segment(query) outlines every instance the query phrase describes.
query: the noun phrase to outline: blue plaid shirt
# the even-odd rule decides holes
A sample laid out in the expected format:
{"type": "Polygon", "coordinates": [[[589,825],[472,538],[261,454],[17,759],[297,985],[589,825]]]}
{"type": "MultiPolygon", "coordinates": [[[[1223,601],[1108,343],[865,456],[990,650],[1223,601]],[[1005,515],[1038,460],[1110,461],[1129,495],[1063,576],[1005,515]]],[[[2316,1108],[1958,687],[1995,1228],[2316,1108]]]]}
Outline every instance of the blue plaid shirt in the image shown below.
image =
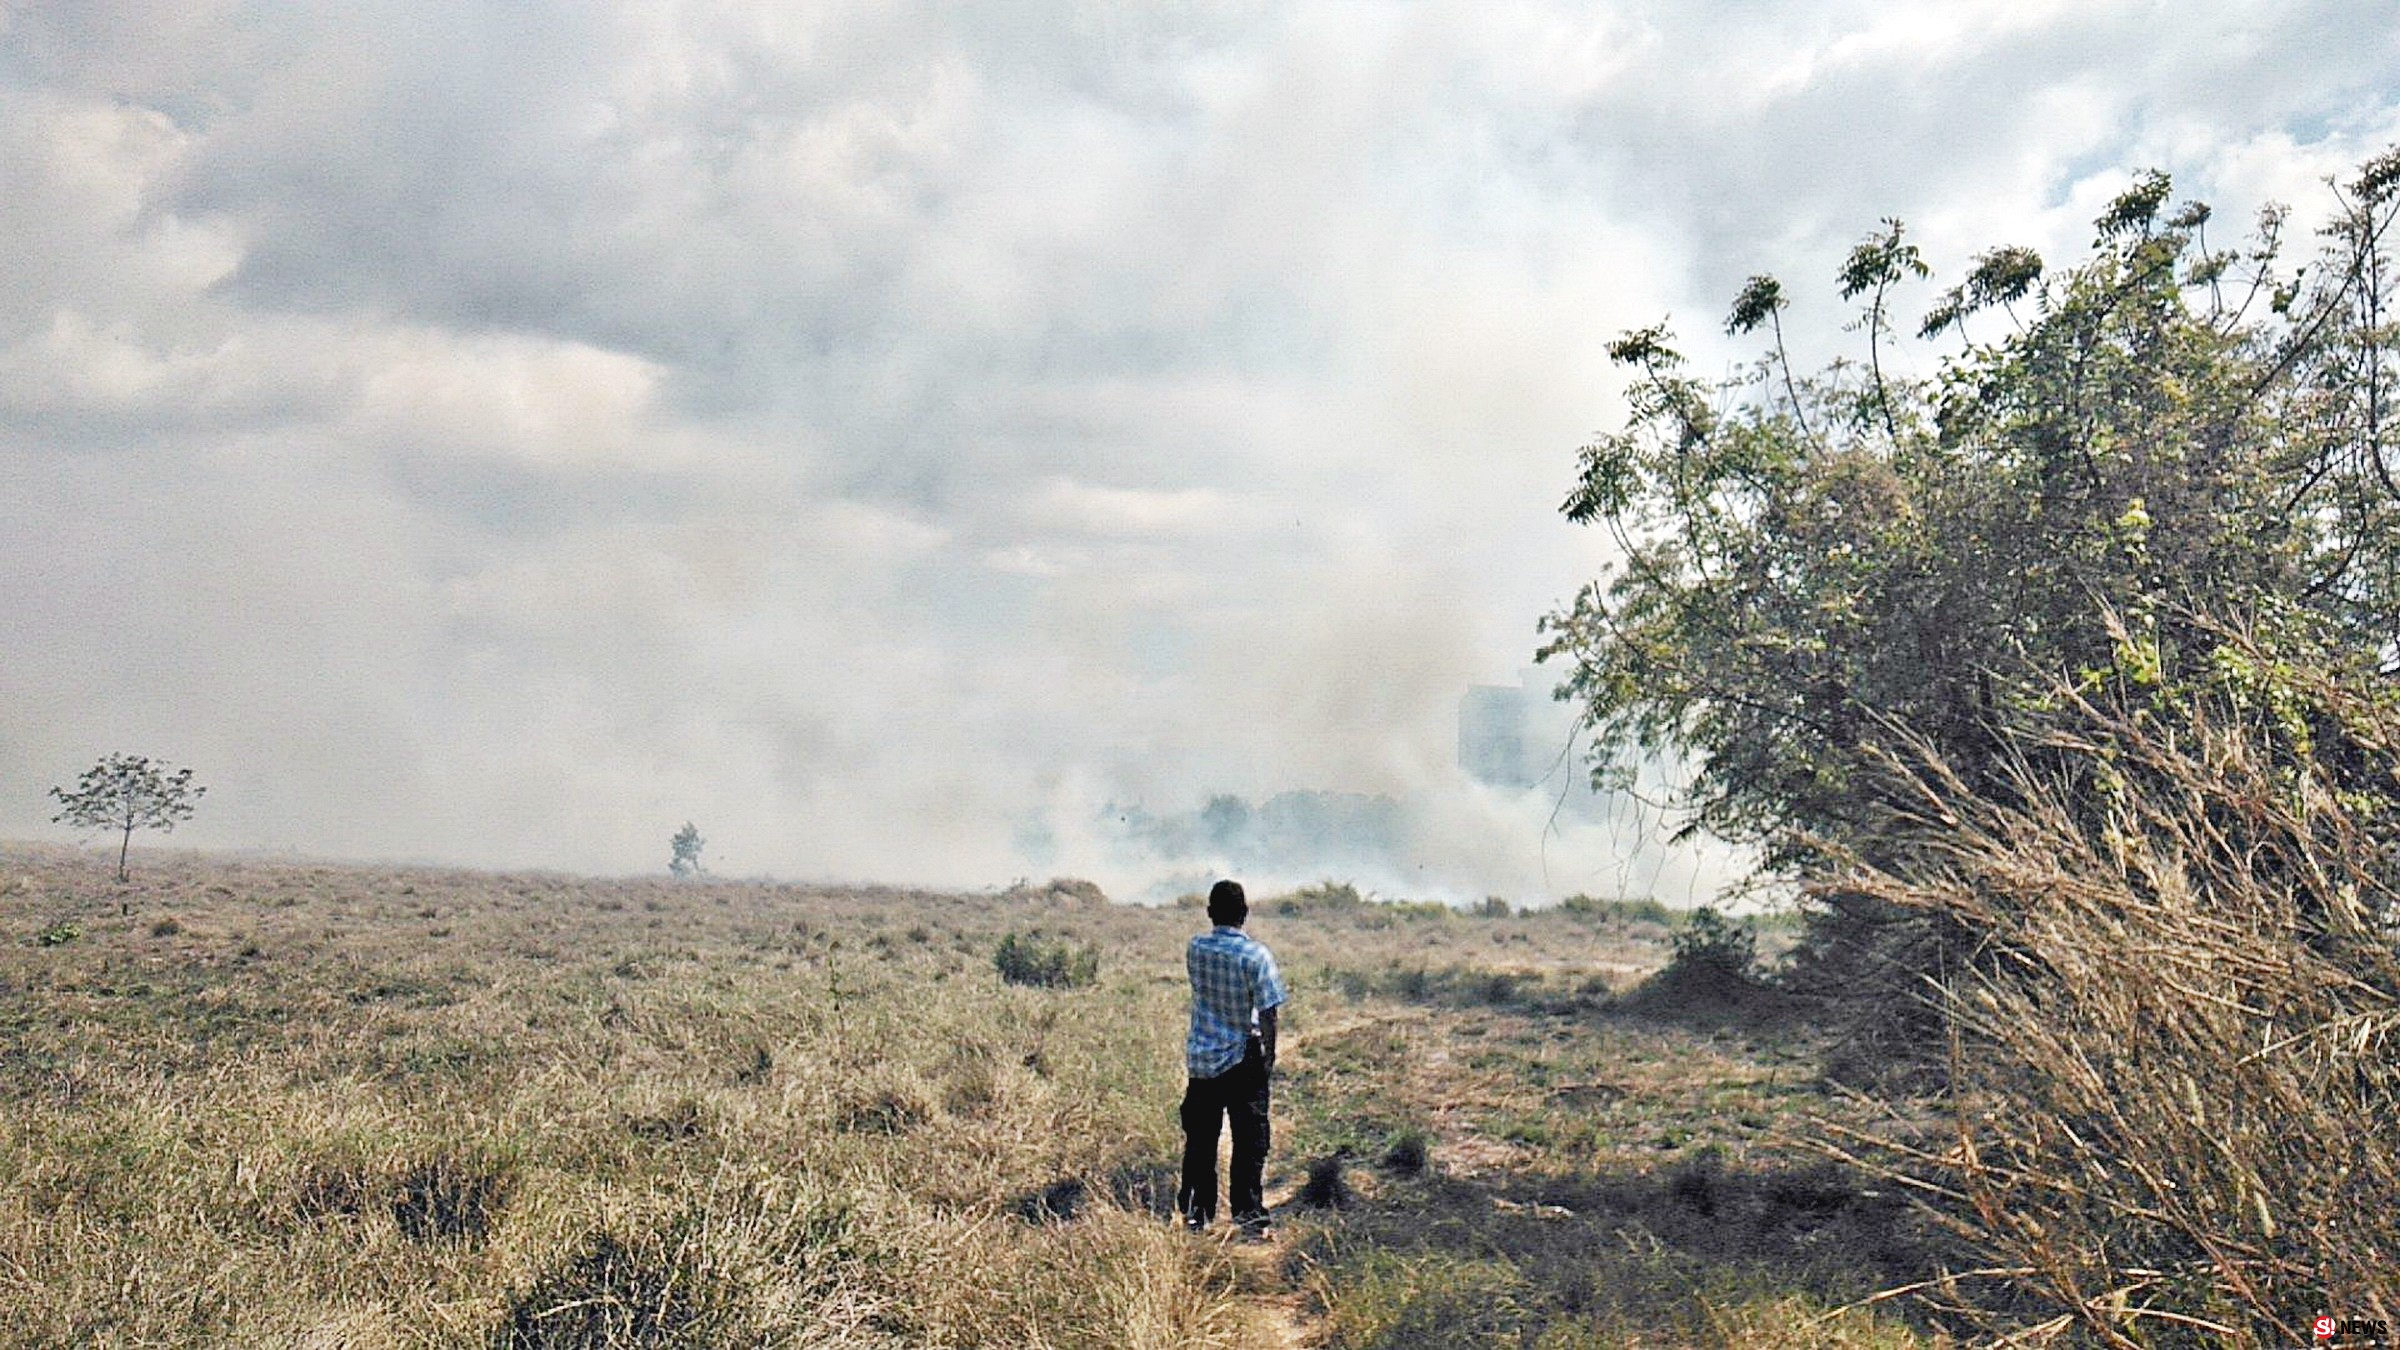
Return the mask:
{"type": "Polygon", "coordinates": [[[1241,1063],[1248,1038],[1257,1031],[1257,1011],[1278,1008],[1289,998],[1273,956],[1265,946],[1235,927],[1219,926],[1193,939],[1187,951],[1187,967],[1193,992],[1190,1029],[1186,1046],[1188,1073],[1195,1078],[1214,1078],[1241,1063]]]}

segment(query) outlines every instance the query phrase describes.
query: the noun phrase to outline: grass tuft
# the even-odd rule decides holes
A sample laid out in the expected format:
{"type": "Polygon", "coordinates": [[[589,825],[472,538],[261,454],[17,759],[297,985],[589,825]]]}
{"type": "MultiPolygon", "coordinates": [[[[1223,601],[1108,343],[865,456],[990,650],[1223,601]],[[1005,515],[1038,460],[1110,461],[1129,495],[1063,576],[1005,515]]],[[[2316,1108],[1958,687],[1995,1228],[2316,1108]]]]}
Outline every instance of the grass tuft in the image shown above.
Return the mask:
{"type": "Polygon", "coordinates": [[[1013,1207],[1018,1217],[1029,1223],[1070,1222],[1081,1214],[1090,1198],[1090,1188],[1081,1178],[1070,1176],[1060,1178],[1020,1198],[1013,1207]]]}
{"type": "Polygon", "coordinates": [[[1431,1141],[1425,1130],[1409,1126],[1392,1135],[1382,1157],[1383,1166],[1396,1175],[1404,1177],[1418,1176],[1426,1171],[1430,1163],[1431,1141]]]}
{"type": "Polygon", "coordinates": [[[748,1329],[742,1297],[707,1260],[695,1237],[696,1222],[687,1217],[664,1231],[642,1230],[627,1235],[597,1230],[559,1264],[546,1271],[510,1304],[495,1343],[510,1350],[627,1350],[720,1344],[748,1329]]]}
{"type": "Polygon", "coordinates": [[[708,1131],[706,1109],[696,1096],[683,1095],[654,1110],[628,1115],[625,1128],[635,1137],[657,1143],[683,1143],[702,1138],[708,1131]]]}
{"type": "Polygon", "coordinates": [[[838,1128],[845,1132],[881,1135],[905,1134],[931,1121],[937,1113],[921,1082],[899,1074],[887,1072],[855,1085],[840,1106],[836,1119],[838,1128]]]}
{"type": "Polygon", "coordinates": [[[1346,1208],[1353,1202],[1354,1197],[1345,1177],[1346,1158],[1338,1151],[1315,1160],[1308,1165],[1304,1181],[1296,1195],[1297,1203],[1309,1208],[1328,1210],[1346,1208]]]}
{"type": "Polygon", "coordinates": [[[440,1154],[408,1166],[396,1179],[391,1211],[401,1234],[419,1244],[462,1241],[475,1242],[488,1237],[517,1183],[514,1169],[497,1159],[471,1154],[440,1154]]]}

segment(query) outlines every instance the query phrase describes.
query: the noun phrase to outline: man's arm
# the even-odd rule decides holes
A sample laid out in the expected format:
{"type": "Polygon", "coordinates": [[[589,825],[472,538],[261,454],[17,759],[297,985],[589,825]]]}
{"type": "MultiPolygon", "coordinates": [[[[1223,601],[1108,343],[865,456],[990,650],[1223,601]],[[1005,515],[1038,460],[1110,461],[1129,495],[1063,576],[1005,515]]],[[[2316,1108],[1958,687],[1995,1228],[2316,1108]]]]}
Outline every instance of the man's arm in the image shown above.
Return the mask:
{"type": "Polygon", "coordinates": [[[1259,1010],[1258,1017],[1265,1067],[1271,1072],[1275,1064],[1277,1056],[1278,1008],[1271,1007],[1259,1010]]]}

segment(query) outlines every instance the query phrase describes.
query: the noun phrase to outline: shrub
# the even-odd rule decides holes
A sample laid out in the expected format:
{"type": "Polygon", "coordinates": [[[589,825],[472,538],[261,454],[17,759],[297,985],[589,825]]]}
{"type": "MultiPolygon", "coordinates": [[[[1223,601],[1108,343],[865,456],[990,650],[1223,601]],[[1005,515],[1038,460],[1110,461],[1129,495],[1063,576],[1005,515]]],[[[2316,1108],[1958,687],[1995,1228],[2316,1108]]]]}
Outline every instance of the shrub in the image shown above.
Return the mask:
{"type": "Polygon", "coordinates": [[[995,953],[995,966],[1005,983],[1044,988],[1083,988],[1096,983],[1100,955],[1096,946],[1075,944],[1064,938],[1048,939],[1011,933],[1003,937],[995,953]]]}
{"type": "Polygon", "coordinates": [[[1088,907],[1105,907],[1108,903],[1108,896],[1098,884],[1083,878],[1064,877],[1051,879],[1048,885],[1049,894],[1058,902],[1088,907]]]}
{"type": "Polygon", "coordinates": [[[1354,885],[1328,879],[1293,891],[1274,901],[1274,913],[1284,916],[1297,916],[1307,914],[1346,913],[1361,910],[1369,903],[1354,885]]]}
{"type": "Polygon", "coordinates": [[[688,821],[671,838],[670,874],[680,879],[690,879],[699,876],[703,870],[700,860],[705,841],[692,822],[688,821]]]}
{"type": "Polygon", "coordinates": [[[1694,909],[1671,935],[1672,953],[1666,966],[1634,990],[1623,1003],[1627,1008],[1650,1015],[1707,1020],[1754,1017],[1769,1010],[1776,995],[1756,977],[1755,930],[1745,921],[1738,921],[1709,906],[1694,909]]]}
{"type": "Polygon", "coordinates": [[[1893,833],[1901,866],[1855,868],[1831,884],[1982,936],[1984,956],[1952,967],[1933,999],[1948,1031],[1953,1144],[1943,1155],[1878,1153],[1892,1171],[1951,1193],[1950,1218],[1997,1267],[2023,1270],[2022,1290],[2103,1344],[2302,1343],[2317,1313],[2400,1317],[2400,1267],[2393,1263],[2392,1216],[2400,1211],[2400,1144],[2386,1125],[2400,1115],[2400,958],[2391,941],[2400,898],[2391,863],[2400,841],[2400,707],[2372,675],[2346,676],[2264,654],[2240,635],[2221,635],[2220,664],[2240,677],[2107,706],[2074,690],[2057,690],[2054,715],[2016,735],[2002,775],[1981,791],[1923,743],[1879,785],[1907,810],[1893,833]]]}
{"type": "Polygon", "coordinates": [[[1694,986],[1721,988],[1750,983],[1756,967],[1756,931],[1748,921],[1737,921],[1710,906],[1703,906],[1691,912],[1684,924],[1673,933],[1668,974],[1694,986]]]}
{"type": "Polygon", "coordinates": [[[1109,902],[1105,892],[1098,884],[1082,878],[1055,877],[1038,886],[1021,880],[1011,885],[1001,896],[1006,901],[1066,908],[1105,908],[1109,902]]]}
{"type": "MultiPolygon", "coordinates": [[[[2318,633],[2388,671],[2400,598],[2400,539],[2390,526],[2396,486],[2385,458],[2392,227],[2400,212],[2400,151],[2385,151],[2334,190],[2322,257],[2295,269],[2280,259],[2287,213],[2270,207],[2249,244],[2226,251],[2204,203],[2175,200],[2166,174],[2142,174],[2106,208],[2085,259],[2052,273],[2026,248],[1990,249],[1923,320],[1926,337],[1957,329],[1977,307],[2016,302],[2026,321],[1998,342],[1962,342],[1923,379],[1888,379],[1879,354],[1898,296],[1928,265],[1894,219],[1860,242],[1838,274],[1870,367],[1795,373],[1783,337],[1784,292],[1774,277],[1751,277],[1727,318],[1727,332],[1772,332],[1771,356],[1720,382],[1685,364],[1664,324],[1623,335],[1608,353],[1632,372],[1626,425],[1587,444],[1564,514],[1608,529],[1626,549],[1608,573],[1546,619],[1543,658],[1572,662],[1563,689],[1627,786],[1651,756],[1674,754],[1691,769],[1670,800],[1696,828],[1757,849],[1762,881],[1815,872],[1830,845],[1894,865],[1876,837],[1884,805],[1866,781],[1896,732],[1925,738],[1978,793],[1994,792],[2005,769],[2007,721],[2046,715],[2044,692],[2021,677],[2111,672],[2156,685],[2205,675],[2211,650],[2166,603],[2250,613],[2318,633]],[[2120,644],[2103,615],[2152,609],[2167,640],[2120,644]],[[2230,264],[2253,285],[2223,287],[2230,264]]],[[[1886,915],[1838,889],[1819,896],[1867,967],[1845,982],[1939,980],[1949,943],[1851,941],[1886,915]]]]}
{"type": "Polygon", "coordinates": [[[1507,918],[1512,916],[1513,910],[1508,900],[1501,896],[1494,895],[1486,897],[1473,908],[1472,913],[1478,917],[1489,918],[1507,918]]]}
{"type": "Polygon", "coordinates": [[[1610,921],[1620,924],[1647,922],[1665,925],[1672,922],[1673,914],[1664,903],[1653,898],[1635,900],[1620,898],[1599,898],[1577,893],[1560,902],[1559,908],[1561,912],[1589,921],[1610,921]]]}
{"type": "Polygon", "coordinates": [[[54,947],[71,943],[82,936],[82,931],[79,925],[71,922],[59,922],[40,931],[35,938],[37,945],[44,947],[54,947]]]}

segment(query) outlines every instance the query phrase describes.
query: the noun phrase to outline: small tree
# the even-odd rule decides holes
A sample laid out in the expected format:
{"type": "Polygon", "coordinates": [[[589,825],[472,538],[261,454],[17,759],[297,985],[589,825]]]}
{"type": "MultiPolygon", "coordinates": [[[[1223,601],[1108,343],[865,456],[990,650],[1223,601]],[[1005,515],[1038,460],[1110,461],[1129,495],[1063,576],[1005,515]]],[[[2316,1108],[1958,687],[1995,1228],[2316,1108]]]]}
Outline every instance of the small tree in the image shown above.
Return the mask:
{"type": "Polygon", "coordinates": [[[679,878],[688,878],[698,875],[701,870],[700,857],[705,841],[692,822],[687,821],[671,839],[672,856],[670,863],[670,873],[679,878]]]}
{"type": "Polygon", "coordinates": [[[138,828],[167,832],[193,815],[196,801],[207,789],[192,782],[194,771],[188,767],[170,772],[167,765],[142,756],[111,754],[83,774],[73,792],[54,786],[49,793],[63,805],[54,821],[92,828],[111,828],[122,832],[117,874],[119,882],[130,880],[127,864],[131,834],[138,828]]]}

